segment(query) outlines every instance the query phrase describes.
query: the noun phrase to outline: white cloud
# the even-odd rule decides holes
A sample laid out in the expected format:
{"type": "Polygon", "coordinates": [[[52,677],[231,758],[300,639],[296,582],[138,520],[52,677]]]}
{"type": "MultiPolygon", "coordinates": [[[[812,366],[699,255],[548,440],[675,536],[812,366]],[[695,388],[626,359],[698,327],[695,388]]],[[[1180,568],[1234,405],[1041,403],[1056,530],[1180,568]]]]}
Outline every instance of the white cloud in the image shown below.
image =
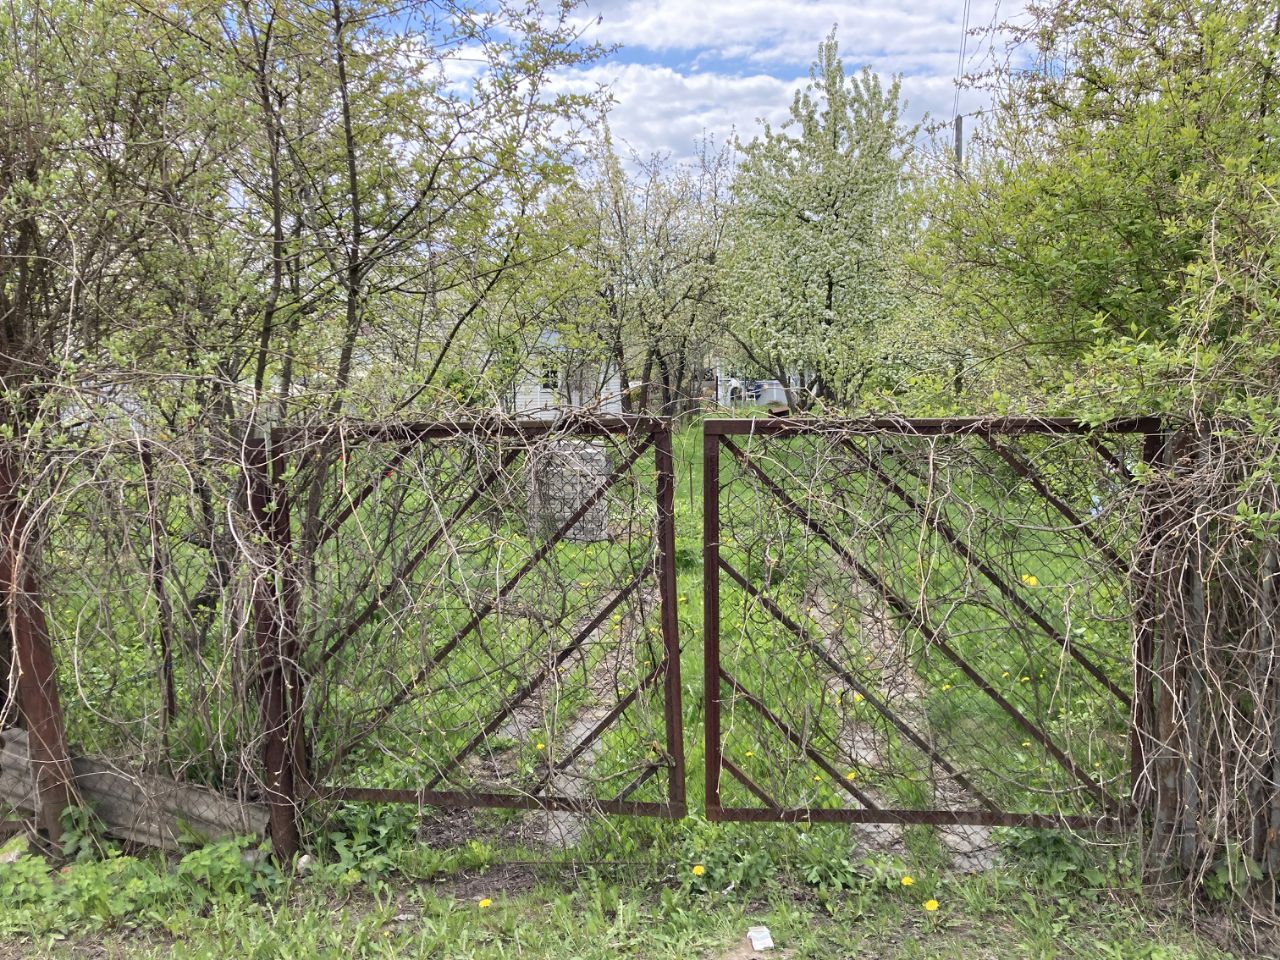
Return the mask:
{"type": "MultiPolygon", "coordinates": [[[[600,17],[599,24],[586,28],[589,39],[623,44],[625,61],[610,60],[563,74],[560,81],[568,88],[585,89],[604,83],[617,101],[610,118],[615,133],[642,154],[666,152],[687,159],[704,133],[724,141],[735,131],[749,139],[761,117],[777,124],[786,116],[794,90],[804,83],[818,44],[835,23],[846,70],[870,66],[881,74],[903,73],[903,95],[909,102],[908,119],[915,122],[928,112],[934,121],[950,119],[956,95],[954,83],[962,38],[963,0],[905,0],[896,4],[814,0],[588,0],[583,22],[600,17]]],[[[993,24],[999,18],[999,0],[971,0],[970,27],[993,24]]],[[[965,40],[967,70],[983,58],[985,42],[971,37],[965,40]]],[[[983,96],[972,91],[960,92],[961,112],[985,105],[983,96]]]]}
{"type": "MultiPolygon", "coordinates": [[[[834,2],[830,0],[600,0],[589,0],[583,20],[600,17],[592,35],[605,42],[616,42],[660,53],[711,49],[726,57],[747,59],[759,63],[795,63],[811,57],[819,40],[836,24],[843,46],[856,55],[949,51],[953,58],[958,51],[964,4],[958,0],[901,0],[894,4],[879,2],[834,2]]],[[[975,26],[992,20],[994,0],[981,0],[970,4],[970,24],[975,26]]]]}
{"type": "Polygon", "coordinates": [[[788,81],[766,74],[743,76],[708,72],[682,73],[669,67],[653,64],[619,64],[606,62],[561,75],[557,82],[569,91],[589,91],[601,85],[608,87],[616,102],[609,116],[613,135],[644,157],[657,153],[670,153],[677,159],[687,159],[695,153],[698,142],[707,134],[722,143],[736,131],[749,138],[761,118],[776,124],[785,118],[795,89],[802,83],[803,77],[788,81]]]}

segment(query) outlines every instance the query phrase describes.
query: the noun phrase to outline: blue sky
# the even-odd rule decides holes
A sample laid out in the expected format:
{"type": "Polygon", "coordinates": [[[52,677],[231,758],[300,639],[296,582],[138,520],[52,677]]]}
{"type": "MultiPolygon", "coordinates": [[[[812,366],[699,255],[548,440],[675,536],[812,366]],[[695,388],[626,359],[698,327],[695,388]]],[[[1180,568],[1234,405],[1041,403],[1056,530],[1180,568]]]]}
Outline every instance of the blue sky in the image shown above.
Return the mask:
{"type": "MultiPolygon", "coordinates": [[[[580,15],[588,38],[623,47],[603,61],[570,72],[561,79],[569,87],[584,89],[600,83],[609,86],[616,102],[611,114],[612,132],[640,154],[668,153],[679,159],[690,157],[704,132],[721,141],[735,132],[749,139],[761,117],[776,123],[784,119],[795,88],[803,84],[820,40],[835,25],[845,66],[850,71],[869,65],[882,74],[902,73],[908,120],[917,121],[927,112],[934,121],[951,119],[962,39],[963,0],[900,0],[896,3],[836,2],[829,0],[588,0],[580,15]]],[[[968,13],[970,28],[981,28],[1021,13],[1021,3],[971,0],[968,13]]],[[[988,60],[989,40],[971,35],[965,42],[964,71],[975,72],[988,60]]],[[[984,106],[985,97],[974,91],[960,92],[961,113],[984,106]]]]}

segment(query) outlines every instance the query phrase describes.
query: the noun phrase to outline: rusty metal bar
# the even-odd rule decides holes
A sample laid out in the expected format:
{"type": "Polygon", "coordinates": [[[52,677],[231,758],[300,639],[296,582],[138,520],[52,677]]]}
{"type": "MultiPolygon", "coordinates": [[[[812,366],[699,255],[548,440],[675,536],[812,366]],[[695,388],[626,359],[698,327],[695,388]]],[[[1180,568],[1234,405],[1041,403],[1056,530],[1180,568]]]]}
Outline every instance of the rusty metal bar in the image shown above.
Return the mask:
{"type": "Polygon", "coordinates": [[[29,759],[38,802],[37,821],[53,844],[58,844],[62,835],[61,812],[77,803],[54,662],[35,567],[25,548],[32,529],[23,509],[19,471],[12,446],[0,446],[0,588],[12,644],[18,706],[28,733],[29,759]]]}
{"type": "Polygon", "coordinates": [[[747,419],[711,419],[704,421],[704,433],[714,436],[755,435],[775,437],[810,435],[893,434],[911,436],[1014,434],[1085,435],[1112,433],[1146,433],[1160,428],[1158,417],[1140,417],[1117,419],[1101,425],[1094,425],[1068,418],[1002,417],[985,418],[954,417],[950,418],[873,418],[842,420],[825,420],[797,418],[747,419]]]}
{"type": "Polygon", "coordinates": [[[254,635],[258,646],[263,730],[263,757],[272,846],[277,857],[286,862],[299,850],[298,797],[295,780],[296,759],[290,733],[292,713],[288,696],[284,647],[284,615],[275,581],[280,572],[274,511],[282,505],[272,503],[272,454],[265,440],[254,438],[245,440],[245,470],[248,489],[248,506],[255,529],[270,559],[255,572],[253,588],[254,635]]]}
{"type": "Polygon", "coordinates": [[[1106,806],[1115,805],[1115,799],[1111,798],[1042,730],[982,678],[972,666],[952,648],[940,628],[935,628],[913,607],[897,594],[877,575],[862,563],[828,531],[811,517],[757,465],[727,437],[719,438],[743,467],[757,477],[802,524],[831,547],[863,580],[883,597],[906,622],[917,629],[1025,731],[1034,738],[1071,774],[1106,806]]]}
{"type": "Polygon", "coordinates": [[[763,717],[771,723],[789,740],[832,778],[834,782],[868,808],[874,809],[878,806],[872,798],[851,783],[784,720],[775,714],[758,698],[750,692],[735,678],[720,666],[718,675],[737,695],[741,697],[763,717]]]}
{"type": "Polygon", "coordinates": [[[655,775],[659,769],[662,769],[664,765],[658,764],[649,764],[638,777],[637,777],[613,798],[613,802],[623,802],[655,775]]]}
{"type": "Polygon", "coordinates": [[[317,535],[315,544],[317,548],[325,543],[338,532],[342,525],[377,489],[381,484],[381,480],[386,479],[390,474],[414,449],[414,444],[408,444],[400,447],[380,470],[377,479],[367,482],[357,495],[348,499],[332,518],[322,523],[317,535]]]}
{"type": "Polygon", "coordinates": [[[719,566],[720,528],[719,506],[720,494],[719,437],[707,427],[721,421],[707,420],[704,424],[703,449],[703,601],[704,611],[703,630],[704,662],[704,737],[705,743],[704,782],[706,811],[709,819],[716,820],[721,803],[719,783],[723,757],[720,706],[720,665],[719,566]]]}
{"type": "Polygon", "coordinates": [[[499,466],[490,470],[475,487],[470,495],[449,517],[445,519],[423,546],[392,575],[390,586],[378,587],[373,598],[358,615],[348,622],[339,635],[327,644],[320,660],[321,669],[328,664],[382,605],[385,596],[393,590],[396,583],[411,575],[437,545],[482,496],[523,451],[517,448],[507,453],[500,462],[499,466]]]}
{"type": "Polygon", "coordinates": [[[889,808],[867,809],[795,808],[770,808],[735,807],[719,809],[718,819],[742,822],[823,823],[895,823],[907,825],[1021,827],[1025,828],[1112,831],[1128,830],[1133,822],[1132,817],[1115,815],[1094,816],[1084,815],[1059,815],[1036,813],[994,813],[983,810],[922,810],[889,808]]]}
{"type": "Polygon", "coordinates": [[[721,558],[721,568],[746,591],[763,605],[765,609],[804,643],[811,653],[819,659],[914,745],[924,753],[959,785],[970,792],[983,806],[998,812],[998,806],[981,792],[970,780],[957,770],[891,710],[870,687],[862,683],[849,671],[810,637],[802,625],[792,619],[770,598],[752,584],[732,564],[721,558]]]}
{"type": "Polygon", "coordinates": [[[846,438],[843,443],[862,463],[865,469],[936,532],[975,569],[994,586],[1001,595],[1043,631],[1049,639],[1059,644],[1067,654],[1077,661],[1094,679],[1116,697],[1127,709],[1131,704],[1131,698],[1106,676],[1105,672],[1057,630],[1037,611],[1029,604],[995,571],[943,520],[922,504],[873,463],[871,459],[846,438]]]}
{"type": "Polygon", "coordinates": [[[426,785],[429,790],[439,784],[473,752],[545,682],[559,666],[583,645],[590,636],[644,581],[653,570],[650,562],[588,622],[554,658],[550,664],[542,669],[505,702],[498,712],[463,748],[438,769],[426,785]]]}
{"type": "Polygon", "coordinates": [[[751,778],[728,758],[722,758],[723,767],[769,809],[778,809],[779,805],[751,778]]]}
{"type": "Polygon", "coordinates": [[[556,761],[547,773],[542,776],[532,792],[536,794],[543,788],[548,781],[552,772],[564,770],[586,751],[644,691],[654,684],[664,673],[664,666],[660,663],[644,677],[631,692],[621,699],[582,739],[566,756],[556,761]]]}
{"type": "MultiPolygon", "coordinates": [[[[417,671],[397,694],[377,710],[367,729],[376,729],[388,716],[409,699],[413,692],[467,636],[471,634],[489,614],[554,547],[606,494],[631,468],[653,442],[655,435],[649,434],[633,450],[629,456],[528,559],[514,575],[502,584],[493,600],[484,602],[466,624],[435,652],[425,665],[417,671]]],[[[355,745],[355,739],[336,751],[328,769],[333,770],[355,745]]]]}
{"type": "MultiPolygon", "coordinates": [[[[1132,482],[1133,478],[1132,473],[1122,459],[1115,454],[1102,440],[1095,436],[1090,438],[1090,443],[1097,452],[1128,482],[1132,482]]],[[[1140,432],[1147,434],[1161,430],[1161,424],[1158,419],[1152,421],[1145,430],[1132,432],[1140,432]]]]}
{"type": "Polygon", "coordinates": [[[657,517],[657,569],[664,666],[664,718],[667,752],[672,764],[668,772],[669,799],[674,805],[683,806],[686,800],[685,781],[685,763],[682,726],[682,692],[675,553],[675,478],[671,428],[670,424],[656,435],[655,450],[657,517]]]}

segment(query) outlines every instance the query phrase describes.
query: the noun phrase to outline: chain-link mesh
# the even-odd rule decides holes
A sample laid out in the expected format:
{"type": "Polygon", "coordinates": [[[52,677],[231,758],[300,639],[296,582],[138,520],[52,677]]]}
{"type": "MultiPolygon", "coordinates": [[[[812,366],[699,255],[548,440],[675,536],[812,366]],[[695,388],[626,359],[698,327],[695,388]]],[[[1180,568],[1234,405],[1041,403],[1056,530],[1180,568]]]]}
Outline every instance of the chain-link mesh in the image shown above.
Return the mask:
{"type": "Polygon", "coordinates": [[[657,443],[666,441],[661,429],[508,425],[433,431],[429,437],[333,435],[290,454],[299,465],[286,486],[293,504],[328,504],[294,519],[301,532],[293,579],[302,586],[297,608],[312,780],[320,795],[432,801],[437,804],[547,807],[565,809],[666,809],[672,777],[679,780],[679,731],[669,725],[664,692],[670,663],[663,631],[659,549],[657,443]]]}
{"type": "Polygon", "coordinates": [[[1014,823],[1026,812],[1085,819],[1123,814],[1129,796],[1131,655],[1129,559],[1139,533],[1138,499],[1130,473],[1143,463],[1140,433],[1064,433],[1031,423],[1010,434],[991,427],[920,435],[918,424],[789,426],[755,432],[748,421],[708,422],[707,477],[718,503],[719,527],[707,529],[709,562],[719,567],[718,607],[707,626],[718,630],[719,708],[719,763],[713,765],[711,786],[728,816],[983,824],[1014,823]]]}

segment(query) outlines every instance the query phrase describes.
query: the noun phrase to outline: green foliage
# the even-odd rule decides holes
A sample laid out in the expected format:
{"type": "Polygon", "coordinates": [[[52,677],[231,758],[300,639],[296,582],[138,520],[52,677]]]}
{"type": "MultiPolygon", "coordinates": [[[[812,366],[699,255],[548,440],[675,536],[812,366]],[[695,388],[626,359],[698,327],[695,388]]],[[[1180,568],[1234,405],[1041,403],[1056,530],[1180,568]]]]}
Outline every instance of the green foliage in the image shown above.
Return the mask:
{"type": "Polygon", "coordinates": [[[1053,894],[1068,894],[1096,898],[1108,891],[1138,885],[1140,876],[1133,850],[1127,844],[1114,848],[1088,842],[1063,831],[1022,828],[1007,828],[996,832],[1002,848],[1033,877],[1036,886],[1053,894]]]}
{"type": "Polygon", "coordinates": [[[141,860],[108,848],[101,859],[79,859],[56,870],[44,858],[27,854],[12,863],[0,865],[0,892],[5,906],[0,911],[0,933],[39,935],[110,929],[122,924],[167,926],[175,912],[206,909],[214,904],[245,901],[279,891],[283,879],[264,849],[248,847],[242,842],[224,841],[195,849],[183,856],[171,871],[160,861],[141,860]]]}
{"type": "Polygon", "coordinates": [[[1261,865],[1244,851],[1239,843],[1229,842],[1222,847],[1220,854],[1210,866],[1202,881],[1205,892],[1210,899],[1219,903],[1232,899],[1245,899],[1264,878],[1261,865]]]}
{"type": "Polygon", "coordinates": [[[756,889],[772,876],[776,868],[773,851],[769,842],[746,842],[732,826],[695,820],[690,828],[676,865],[677,874],[688,890],[702,893],[737,889],[747,891],[756,889]]]}
{"type": "Polygon", "coordinates": [[[1035,66],[995,77],[1001,102],[960,177],[938,180],[918,264],[970,345],[967,403],[980,408],[991,404],[997,386],[1018,407],[1059,408],[1073,414],[1237,412],[1253,392],[1272,396],[1277,357],[1277,299],[1264,278],[1280,247],[1274,198],[1280,179],[1276,126],[1280,94],[1271,72],[1277,51],[1276,3],[1230,4],[1200,0],[1175,8],[1148,0],[1099,5],[1088,0],[1060,0],[1043,7],[1013,38],[1015,51],[1035,66]]]}

